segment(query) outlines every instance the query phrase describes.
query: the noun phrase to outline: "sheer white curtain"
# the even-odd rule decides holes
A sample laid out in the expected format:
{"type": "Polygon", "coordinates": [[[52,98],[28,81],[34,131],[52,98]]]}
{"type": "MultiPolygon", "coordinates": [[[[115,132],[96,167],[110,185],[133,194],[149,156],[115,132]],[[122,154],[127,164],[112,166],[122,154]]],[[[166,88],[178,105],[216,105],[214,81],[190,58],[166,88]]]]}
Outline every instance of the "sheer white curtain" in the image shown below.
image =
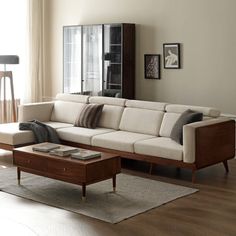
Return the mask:
{"type": "MultiPolygon", "coordinates": [[[[20,59],[20,65],[7,65],[6,69],[13,72],[13,79],[15,98],[15,103],[19,104],[20,99],[24,98],[26,83],[25,85],[27,74],[27,64],[26,60],[27,56],[27,47],[28,47],[26,38],[27,38],[27,0],[0,0],[0,31],[1,29],[0,38],[0,55],[18,55],[20,59]]],[[[6,110],[3,107],[3,85],[2,88],[0,100],[0,123],[5,122],[13,122],[12,112],[11,95],[10,82],[8,78],[6,78],[6,110]]],[[[0,65],[0,70],[3,71],[4,69],[3,65],[0,65]]]]}
{"type": "Polygon", "coordinates": [[[28,0],[28,20],[29,26],[28,30],[29,40],[29,50],[28,59],[29,71],[27,91],[26,92],[27,96],[26,101],[33,102],[39,102],[43,100],[44,88],[45,85],[44,80],[44,42],[43,44],[44,38],[44,0],[28,0]]]}
{"type": "MultiPolygon", "coordinates": [[[[0,7],[1,11],[0,16],[0,27],[1,31],[0,40],[0,55],[18,55],[20,59],[20,65],[7,65],[7,70],[13,71],[14,92],[17,104],[21,101],[21,103],[42,101],[44,92],[44,52],[43,46],[44,20],[44,0],[0,0],[0,7]]],[[[7,116],[7,122],[12,122],[11,115],[12,110],[9,100],[7,107],[7,114],[3,115],[1,96],[0,99],[0,123],[3,122],[2,117],[7,116]]],[[[7,99],[10,99],[10,87],[7,82],[6,86],[7,92],[7,99]]],[[[0,70],[3,71],[3,65],[0,65],[0,70]]]]}

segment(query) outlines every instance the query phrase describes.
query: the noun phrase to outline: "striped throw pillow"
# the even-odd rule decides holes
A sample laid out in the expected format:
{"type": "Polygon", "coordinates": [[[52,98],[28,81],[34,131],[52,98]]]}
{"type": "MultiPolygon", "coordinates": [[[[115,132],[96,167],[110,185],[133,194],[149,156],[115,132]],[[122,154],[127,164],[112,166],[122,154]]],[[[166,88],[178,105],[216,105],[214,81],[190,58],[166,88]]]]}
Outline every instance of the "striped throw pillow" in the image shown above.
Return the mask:
{"type": "Polygon", "coordinates": [[[97,125],[101,115],[102,114],[103,104],[85,104],[78,116],[75,122],[74,126],[81,127],[90,128],[94,129],[97,125]]]}

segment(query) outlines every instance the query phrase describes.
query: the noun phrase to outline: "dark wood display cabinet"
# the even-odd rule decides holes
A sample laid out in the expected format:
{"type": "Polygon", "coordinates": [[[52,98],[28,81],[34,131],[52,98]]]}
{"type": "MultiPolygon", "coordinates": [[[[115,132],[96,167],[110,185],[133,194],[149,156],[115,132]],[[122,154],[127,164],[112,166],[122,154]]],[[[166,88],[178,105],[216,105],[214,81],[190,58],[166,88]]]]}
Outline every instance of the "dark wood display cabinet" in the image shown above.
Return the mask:
{"type": "Polygon", "coordinates": [[[92,95],[98,95],[134,99],[135,87],[135,24],[129,24],[123,23],[121,24],[110,24],[90,25],[64,26],[63,32],[64,44],[64,93],[72,93],[92,95]]]}

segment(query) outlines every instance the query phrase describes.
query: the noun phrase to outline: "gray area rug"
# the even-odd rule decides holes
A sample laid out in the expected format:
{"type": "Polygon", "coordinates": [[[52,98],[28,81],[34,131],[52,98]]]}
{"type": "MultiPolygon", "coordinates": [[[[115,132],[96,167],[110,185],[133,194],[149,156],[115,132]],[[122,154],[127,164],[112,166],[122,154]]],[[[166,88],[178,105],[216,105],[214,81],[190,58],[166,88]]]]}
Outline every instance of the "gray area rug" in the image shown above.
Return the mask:
{"type": "Polygon", "coordinates": [[[51,179],[30,174],[22,172],[21,185],[17,185],[16,172],[16,168],[10,168],[0,171],[0,190],[12,194],[56,207],[95,218],[106,222],[115,223],[144,212],[181,197],[194,193],[199,190],[191,188],[166,183],[125,174],[119,174],[117,177],[117,191],[112,193],[112,180],[108,180],[87,186],[87,198],[84,203],[81,199],[82,191],[80,186],[74,185],[51,179]]]}

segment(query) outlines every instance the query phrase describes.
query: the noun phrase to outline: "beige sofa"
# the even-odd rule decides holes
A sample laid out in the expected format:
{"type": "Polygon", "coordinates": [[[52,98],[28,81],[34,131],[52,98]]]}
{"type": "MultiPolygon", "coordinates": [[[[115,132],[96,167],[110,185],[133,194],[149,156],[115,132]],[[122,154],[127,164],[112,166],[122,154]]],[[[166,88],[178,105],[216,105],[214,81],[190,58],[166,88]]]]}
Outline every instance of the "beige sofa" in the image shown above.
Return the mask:
{"type": "MultiPolygon", "coordinates": [[[[196,170],[210,165],[222,162],[228,172],[227,160],[234,157],[235,151],[235,122],[229,119],[220,117],[220,111],[212,108],[205,107],[191,106],[153,102],[104,97],[91,97],[83,95],[58,94],[55,101],[51,102],[41,103],[27,104],[19,106],[18,113],[20,122],[37,119],[55,128],[62,142],[67,144],[104,151],[114,152],[125,158],[140,160],[163,165],[171,165],[182,168],[190,168],[192,171],[192,180],[194,181],[196,170]],[[73,126],[75,119],[85,103],[105,104],[97,129],[91,129],[73,126]],[[203,113],[204,117],[203,121],[185,125],[183,129],[183,146],[170,139],[170,134],[173,127],[180,114],[188,109],[192,109],[203,113]]],[[[0,124],[0,148],[11,149],[15,147],[29,144],[34,142],[34,137],[32,131],[21,131],[17,128],[19,123],[0,124]]]]}

